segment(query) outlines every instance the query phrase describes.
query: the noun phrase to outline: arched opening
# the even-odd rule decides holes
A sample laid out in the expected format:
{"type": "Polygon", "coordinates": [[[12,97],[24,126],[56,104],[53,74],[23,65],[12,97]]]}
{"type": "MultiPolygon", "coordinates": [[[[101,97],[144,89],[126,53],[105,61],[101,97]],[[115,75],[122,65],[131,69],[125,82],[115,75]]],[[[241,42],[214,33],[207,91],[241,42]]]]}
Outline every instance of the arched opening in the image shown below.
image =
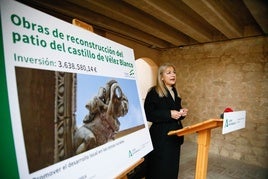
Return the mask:
{"type": "Polygon", "coordinates": [[[137,73],[137,84],[139,89],[140,95],[140,97],[143,103],[144,103],[145,98],[148,91],[150,87],[154,86],[156,84],[157,66],[151,59],[147,58],[140,58],[135,61],[137,73]]]}

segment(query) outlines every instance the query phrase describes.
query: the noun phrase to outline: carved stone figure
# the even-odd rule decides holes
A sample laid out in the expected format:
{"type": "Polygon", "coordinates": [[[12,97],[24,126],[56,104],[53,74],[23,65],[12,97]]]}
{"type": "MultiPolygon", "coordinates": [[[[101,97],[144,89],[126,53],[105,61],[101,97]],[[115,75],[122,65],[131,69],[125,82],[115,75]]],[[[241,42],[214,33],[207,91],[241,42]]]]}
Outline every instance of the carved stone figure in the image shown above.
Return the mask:
{"type": "Polygon", "coordinates": [[[111,140],[115,139],[115,134],[119,131],[120,123],[118,118],[123,116],[127,114],[128,110],[128,100],[122,91],[119,85],[116,80],[112,80],[107,83],[105,88],[100,87],[98,95],[96,96],[86,104],[86,108],[89,110],[89,114],[85,116],[83,121],[84,125],[77,130],[74,135],[74,146],[75,154],[78,154],[106,143],[111,140]]]}

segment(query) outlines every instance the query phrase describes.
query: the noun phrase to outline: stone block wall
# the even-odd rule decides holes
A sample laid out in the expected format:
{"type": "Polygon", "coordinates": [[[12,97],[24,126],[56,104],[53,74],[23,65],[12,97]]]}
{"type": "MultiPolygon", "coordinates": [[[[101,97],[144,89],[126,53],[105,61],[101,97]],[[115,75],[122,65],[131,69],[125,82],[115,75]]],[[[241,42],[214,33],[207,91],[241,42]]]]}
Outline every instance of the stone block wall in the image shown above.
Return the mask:
{"type": "MultiPolygon", "coordinates": [[[[222,156],[244,161],[244,162],[268,168],[268,37],[255,37],[251,38],[230,41],[177,48],[164,51],[161,55],[159,63],[167,62],[171,62],[177,66],[177,88],[183,100],[182,105],[190,110],[188,116],[183,122],[184,126],[192,125],[208,119],[218,118],[226,107],[231,107],[234,111],[246,110],[246,128],[223,135],[221,133],[222,128],[213,129],[210,148],[210,152],[218,154],[222,156]]],[[[186,140],[196,141],[198,134],[186,135],[186,140]]]]}

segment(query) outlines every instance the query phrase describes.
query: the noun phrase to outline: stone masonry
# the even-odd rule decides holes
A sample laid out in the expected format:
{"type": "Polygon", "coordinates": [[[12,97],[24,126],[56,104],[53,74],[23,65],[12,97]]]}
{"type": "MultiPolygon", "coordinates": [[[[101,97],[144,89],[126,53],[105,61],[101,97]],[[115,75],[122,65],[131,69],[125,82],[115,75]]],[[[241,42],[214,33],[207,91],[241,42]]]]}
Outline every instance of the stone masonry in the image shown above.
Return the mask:
{"type": "MultiPolygon", "coordinates": [[[[218,118],[226,107],[231,107],[234,111],[246,110],[246,128],[223,135],[221,133],[222,128],[213,129],[210,147],[210,152],[222,156],[242,161],[246,163],[268,168],[268,37],[255,37],[251,38],[222,42],[185,47],[168,50],[162,53],[159,62],[171,62],[177,66],[177,88],[183,100],[183,106],[189,109],[188,117],[183,122],[184,126],[192,125],[208,119],[218,118]]],[[[185,139],[196,142],[197,134],[187,135],[185,139]]]]}

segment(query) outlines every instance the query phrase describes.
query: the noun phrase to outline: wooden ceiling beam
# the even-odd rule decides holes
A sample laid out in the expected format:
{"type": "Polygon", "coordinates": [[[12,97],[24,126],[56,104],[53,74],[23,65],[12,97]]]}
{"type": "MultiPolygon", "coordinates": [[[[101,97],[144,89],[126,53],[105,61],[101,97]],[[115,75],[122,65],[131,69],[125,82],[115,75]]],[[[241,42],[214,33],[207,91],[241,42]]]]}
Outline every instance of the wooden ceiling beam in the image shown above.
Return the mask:
{"type": "Polygon", "coordinates": [[[112,0],[69,0],[67,1],[72,2],[90,10],[100,14],[108,17],[116,21],[120,21],[122,23],[127,24],[146,33],[154,35],[154,36],[170,43],[175,46],[178,46],[188,44],[191,39],[184,34],[171,27],[170,27],[158,20],[149,16],[143,12],[136,9],[131,8],[127,3],[122,2],[118,3],[118,1],[112,0]]]}
{"type": "Polygon", "coordinates": [[[240,27],[238,23],[234,21],[234,17],[233,19],[219,4],[218,5],[219,1],[211,0],[181,0],[185,3],[208,22],[222,33],[229,39],[234,38],[238,38],[243,37],[243,27],[240,27]]]}
{"type": "Polygon", "coordinates": [[[93,26],[94,27],[99,28],[108,32],[123,36],[123,37],[128,38],[135,41],[147,46],[155,48],[167,48],[172,46],[171,44],[165,41],[155,37],[142,31],[140,31],[125,24],[112,20],[107,17],[77,6],[66,1],[58,1],[55,3],[49,1],[43,0],[23,0],[23,2],[34,7],[36,7],[40,10],[49,14],[54,14],[53,11],[64,16],[68,16],[71,19],[77,18],[78,19],[93,26]]]}
{"type": "Polygon", "coordinates": [[[207,28],[204,28],[201,24],[185,14],[183,9],[183,11],[177,8],[179,6],[183,6],[183,4],[179,1],[175,2],[180,4],[177,6],[173,6],[173,4],[168,1],[161,1],[149,0],[145,1],[129,0],[123,0],[126,2],[139,9],[140,9],[153,16],[172,27],[176,29],[178,29],[183,33],[194,39],[199,42],[206,42],[211,41],[213,37],[211,33],[209,32],[207,28]]]}
{"type": "Polygon", "coordinates": [[[267,35],[268,31],[268,8],[266,0],[179,0],[16,0],[18,1],[56,17],[71,23],[72,19],[76,18],[93,26],[95,33],[105,37],[105,33],[110,33],[136,42],[145,46],[157,49],[164,49],[182,46],[212,42],[217,42],[230,39],[234,39],[255,36],[267,35]]]}
{"type": "Polygon", "coordinates": [[[265,34],[268,34],[268,2],[264,0],[257,0],[251,1],[253,0],[244,0],[244,2],[247,7],[251,13],[252,15],[258,23],[265,34]]]}

